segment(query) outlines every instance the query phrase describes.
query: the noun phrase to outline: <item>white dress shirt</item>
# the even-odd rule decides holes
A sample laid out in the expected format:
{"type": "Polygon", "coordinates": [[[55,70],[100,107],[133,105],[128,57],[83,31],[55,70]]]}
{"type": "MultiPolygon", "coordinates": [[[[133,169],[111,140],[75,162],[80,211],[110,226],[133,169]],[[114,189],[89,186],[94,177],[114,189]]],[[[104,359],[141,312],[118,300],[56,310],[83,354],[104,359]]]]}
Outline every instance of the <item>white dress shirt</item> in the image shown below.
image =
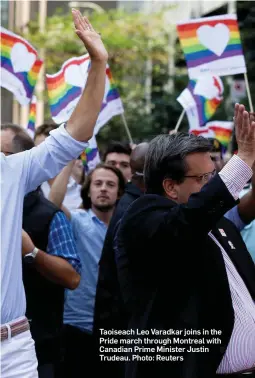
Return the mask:
{"type": "Polygon", "coordinates": [[[72,138],[65,129],[64,124],[57,129],[52,131],[47,139],[38,146],[28,151],[27,151],[5,157],[1,152],[1,325],[21,317],[25,315],[26,307],[26,303],[24,289],[22,279],[22,266],[21,241],[23,202],[25,194],[36,189],[43,182],[54,177],[67,165],[69,161],[76,159],[83,150],[87,147],[87,143],[82,143],[72,138]]]}
{"type": "MultiPolygon", "coordinates": [[[[244,282],[227,253],[210,231],[209,235],[221,250],[225,265],[231,294],[232,304],[234,311],[234,325],[231,337],[227,349],[217,370],[217,374],[229,374],[250,369],[255,367],[255,304],[244,282]]],[[[234,155],[221,171],[219,174],[232,196],[237,200],[243,187],[251,177],[253,172],[238,156],[234,155]]],[[[224,234],[231,248],[235,248],[228,235],[224,234]]]]}

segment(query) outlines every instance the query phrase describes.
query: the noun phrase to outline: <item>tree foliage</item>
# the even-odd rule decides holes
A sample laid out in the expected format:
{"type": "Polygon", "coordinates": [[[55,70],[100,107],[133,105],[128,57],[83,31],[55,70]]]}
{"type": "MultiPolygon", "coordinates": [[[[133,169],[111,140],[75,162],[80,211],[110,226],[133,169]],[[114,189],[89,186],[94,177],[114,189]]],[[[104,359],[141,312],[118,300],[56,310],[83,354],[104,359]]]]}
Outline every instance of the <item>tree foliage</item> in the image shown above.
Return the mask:
{"type": "MultiPolygon", "coordinates": [[[[166,25],[164,16],[165,8],[159,12],[150,14],[140,13],[127,13],[119,9],[112,10],[102,13],[91,13],[90,19],[95,29],[100,32],[109,53],[109,62],[114,80],[119,90],[124,106],[126,119],[134,139],[137,142],[174,128],[182,109],[176,98],[186,86],[188,82],[188,77],[184,59],[176,34],[175,20],[166,25]],[[170,78],[168,66],[170,58],[177,63],[174,76],[170,78]],[[151,78],[151,86],[148,90],[151,103],[146,102],[146,81],[151,78]],[[173,80],[174,90],[169,92],[167,84],[169,80],[173,80]],[[174,48],[169,45],[169,38],[170,34],[174,35],[174,48]],[[148,62],[151,63],[151,72],[148,72],[148,62]]],[[[25,36],[35,47],[45,49],[45,71],[50,74],[58,71],[67,59],[85,54],[84,47],[74,32],[71,14],[65,14],[59,9],[54,16],[48,18],[45,33],[40,33],[37,21],[31,21],[28,26],[28,32],[25,36]]],[[[253,97],[255,79],[254,72],[254,31],[252,25],[255,11],[253,6],[251,11],[250,6],[247,1],[238,2],[238,13],[245,19],[241,23],[241,32],[249,75],[251,80],[252,95],[253,97]]],[[[101,130],[98,138],[103,144],[110,139],[128,140],[120,117],[116,116],[101,130]]],[[[231,119],[233,108],[231,102],[227,107],[225,101],[219,108],[213,119],[231,119]]],[[[229,91],[227,79],[223,78],[225,89],[224,97],[228,97],[229,91]]],[[[50,118],[50,113],[47,101],[47,93],[44,94],[46,106],[46,118],[50,118]]],[[[181,126],[181,130],[188,130],[186,116],[181,126]]]]}
{"type": "MultiPolygon", "coordinates": [[[[164,88],[168,78],[168,58],[174,59],[174,50],[168,44],[169,33],[175,33],[175,25],[165,25],[163,11],[148,15],[141,13],[126,13],[121,9],[100,13],[94,13],[89,17],[96,31],[101,33],[105,44],[109,52],[109,64],[116,84],[119,90],[124,106],[126,119],[133,137],[137,141],[169,129],[170,125],[169,114],[173,113],[175,121],[181,110],[180,106],[176,102],[176,96],[167,92],[164,88]],[[152,64],[152,70],[151,74],[152,82],[151,90],[152,104],[150,110],[146,104],[146,87],[145,83],[147,75],[146,70],[146,64],[151,58],[152,64]]],[[[74,32],[71,14],[63,14],[60,9],[54,16],[48,18],[45,32],[40,33],[37,21],[31,21],[28,26],[28,32],[25,36],[35,47],[45,49],[45,71],[50,74],[57,72],[65,61],[72,57],[85,54],[84,47],[74,32]]],[[[100,136],[102,140],[113,139],[127,139],[121,118],[117,116],[112,119],[107,126],[102,129],[100,136]]],[[[50,113],[47,104],[47,96],[45,92],[46,117],[50,119],[50,113]]]]}

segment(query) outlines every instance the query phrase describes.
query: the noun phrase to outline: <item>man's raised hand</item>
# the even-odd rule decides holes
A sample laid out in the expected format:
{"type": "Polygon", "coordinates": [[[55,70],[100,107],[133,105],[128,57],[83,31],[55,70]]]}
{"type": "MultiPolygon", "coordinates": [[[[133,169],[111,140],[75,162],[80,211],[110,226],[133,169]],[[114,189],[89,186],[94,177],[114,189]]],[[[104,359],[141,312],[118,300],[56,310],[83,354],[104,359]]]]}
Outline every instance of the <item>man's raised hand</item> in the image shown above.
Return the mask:
{"type": "Polygon", "coordinates": [[[72,12],[75,29],[75,31],[78,36],[84,44],[89,54],[92,61],[106,62],[108,58],[108,54],[103,43],[99,34],[94,30],[87,17],[82,17],[80,11],[73,9],[72,12]]]}
{"type": "Polygon", "coordinates": [[[251,118],[243,105],[236,104],[235,107],[235,118],[234,116],[236,138],[238,146],[238,156],[246,162],[250,166],[252,166],[255,160],[255,123],[252,116],[251,118]]]}

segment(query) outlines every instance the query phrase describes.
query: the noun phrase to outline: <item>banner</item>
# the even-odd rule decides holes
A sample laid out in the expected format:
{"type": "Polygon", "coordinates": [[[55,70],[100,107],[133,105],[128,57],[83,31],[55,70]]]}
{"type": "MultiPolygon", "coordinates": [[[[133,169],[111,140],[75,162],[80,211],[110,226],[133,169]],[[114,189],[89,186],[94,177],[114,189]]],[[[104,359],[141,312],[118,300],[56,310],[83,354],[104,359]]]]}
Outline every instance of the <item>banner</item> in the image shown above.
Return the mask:
{"type": "Polygon", "coordinates": [[[211,138],[215,138],[223,145],[224,151],[225,153],[231,140],[234,125],[233,122],[223,121],[212,121],[207,123],[204,127],[200,128],[198,128],[190,129],[189,132],[192,133],[196,135],[200,135],[206,138],[211,137],[211,138]]]}
{"type": "Polygon", "coordinates": [[[231,83],[230,93],[231,99],[232,102],[234,103],[238,102],[244,98],[246,97],[246,89],[245,80],[236,80],[234,79],[231,83]]]}
{"type": "Polygon", "coordinates": [[[246,73],[246,67],[244,58],[236,15],[230,14],[198,19],[193,19],[187,22],[181,22],[177,24],[177,31],[185,57],[188,69],[190,79],[197,78],[200,76],[209,74],[222,76],[242,73],[246,73]]]}
{"type": "Polygon", "coordinates": [[[177,100],[183,107],[186,112],[189,123],[190,128],[195,128],[203,126],[208,122],[215,113],[218,107],[221,103],[223,99],[224,86],[220,77],[214,76],[204,76],[206,77],[201,77],[196,80],[190,80],[188,86],[180,95],[177,100]]]}
{"type": "MultiPolygon", "coordinates": [[[[53,75],[46,75],[46,79],[48,90],[49,101],[52,118],[55,122],[59,124],[67,121],[70,117],[81,96],[83,90],[86,84],[90,63],[89,55],[87,54],[78,58],[72,58],[65,62],[59,72],[53,75]]],[[[100,113],[95,127],[94,134],[96,135],[102,126],[110,120],[114,116],[124,112],[123,106],[118,92],[113,82],[109,66],[106,67],[106,76],[105,93],[100,113]]]]}
{"type": "Polygon", "coordinates": [[[27,131],[33,140],[34,137],[35,130],[36,116],[36,97],[37,96],[33,95],[32,100],[30,106],[29,112],[29,116],[27,128],[27,131]]]}
{"type": "Polygon", "coordinates": [[[13,93],[18,102],[22,105],[26,105],[30,103],[40,70],[43,63],[38,57],[37,51],[24,39],[2,27],[1,28],[1,86],[13,93]]]}
{"type": "Polygon", "coordinates": [[[87,174],[97,166],[100,162],[100,157],[99,153],[95,136],[88,141],[89,145],[83,152],[81,155],[81,159],[83,163],[85,170],[85,171],[87,174]]]}

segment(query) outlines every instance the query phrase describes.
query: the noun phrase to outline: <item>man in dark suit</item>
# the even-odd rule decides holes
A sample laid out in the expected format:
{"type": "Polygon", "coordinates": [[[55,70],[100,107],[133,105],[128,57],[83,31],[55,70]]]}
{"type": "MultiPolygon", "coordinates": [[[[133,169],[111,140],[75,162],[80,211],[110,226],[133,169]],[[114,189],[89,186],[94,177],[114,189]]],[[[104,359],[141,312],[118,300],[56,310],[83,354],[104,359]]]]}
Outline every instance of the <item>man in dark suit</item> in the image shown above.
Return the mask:
{"type": "MultiPolygon", "coordinates": [[[[123,329],[127,328],[128,321],[127,320],[128,316],[124,308],[120,294],[118,279],[113,246],[114,238],[121,218],[131,203],[143,195],[144,191],[143,169],[144,169],[145,156],[148,150],[149,143],[140,143],[132,152],[130,158],[130,163],[132,174],[132,180],[126,184],[125,193],[121,198],[116,208],[107,231],[101,258],[99,264],[99,271],[94,314],[94,333],[99,341],[99,328],[109,329],[114,328],[123,329]]],[[[121,378],[122,364],[117,364],[116,362],[103,364],[102,361],[99,361],[105,376],[107,371],[112,378],[114,377],[121,378]]]]}
{"type": "Polygon", "coordinates": [[[249,377],[255,376],[252,370],[255,366],[255,274],[254,265],[239,232],[233,224],[222,216],[230,209],[236,205],[240,191],[252,175],[252,168],[255,158],[255,123],[250,121],[249,116],[242,105],[236,105],[235,113],[236,133],[239,150],[217,175],[210,155],[210,147],[206,139],[184,134],[158,136],[151,142],[145,164],[145,178],[146,194],[131,205],[121,221],[117,237],[117,264],[122,296],[130,315],[129,327],[132,332],[131,341],[139,337],[144,340],[139,350],[136,343],[128,356],[126,367],[126,378],[143,378],[149,376],[161,378],[211,378],[223,376],[244,377],[243,373],[249,372],[249,377]],[[143,336],[139,336],[144,331],[153,344],[147,343],[143,336]],[[167,341],[168,350],[157,349],[167,341]],[[210,344],[216,334],[219,339],[210,344]],[[157,329],[156,335],[150,330],[157,329]]]}

